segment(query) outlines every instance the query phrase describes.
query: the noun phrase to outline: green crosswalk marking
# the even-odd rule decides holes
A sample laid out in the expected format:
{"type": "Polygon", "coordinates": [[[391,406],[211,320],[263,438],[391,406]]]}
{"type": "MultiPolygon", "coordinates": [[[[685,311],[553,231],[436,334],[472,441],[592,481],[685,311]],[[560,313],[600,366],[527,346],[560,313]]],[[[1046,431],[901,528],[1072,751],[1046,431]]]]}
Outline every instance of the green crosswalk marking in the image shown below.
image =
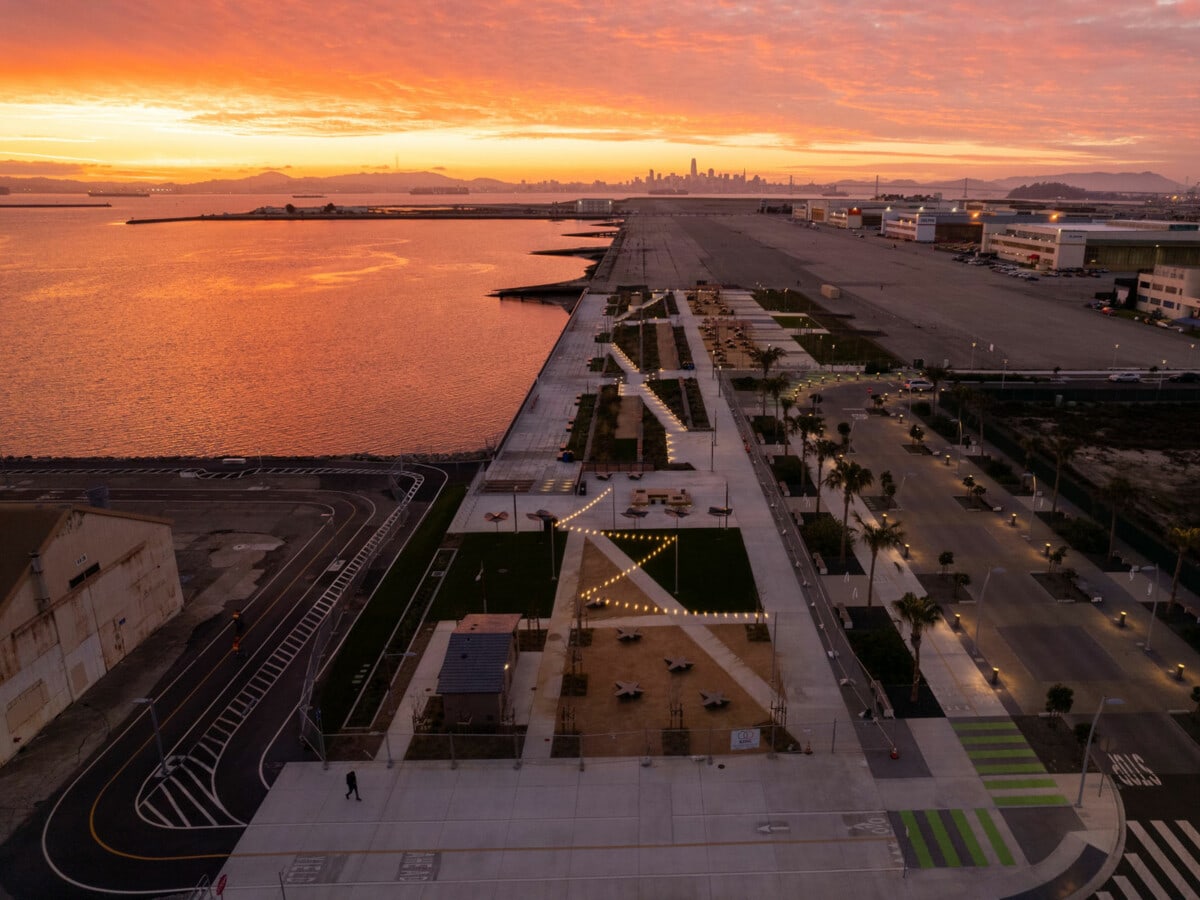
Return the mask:
{"type": "Polygon", "coordinates": [[[968,758],[975,759],[1024,758],[1036,757],[1036,753],[1030,747],[1023,747],[1021,748],[993,749],[985,749],[967,750],[968,758]]]}
{"type": "Polygon", "coordinates": [[[1018,795],[1014,796],[994,796],[993,800],[997,806],[1038,806],[1067,805],[1068,801],[1063,795],[1018,795]]]}
{"type": "Polygon", "coordinates": [[[982,850],[974,833],[970,826],[963,810],[956,809],[951,811],[951,815],[975,866],[988,866],[988,861],[982,850]]]}
{"type": "Polygon", "coordinates": [[[902,810],[899,814],[906,830],[906,836],[916,855],[919,867],[924,868],[931,868],[935,865],[932,856],[925,842],[913,812],[908,810],[902,810]]]}
{"type": "Polygon", "coordinates": [[[1057,788],[1057,782],[1052,778],[1035,778],[1033,779],[1015,779],[1011,780],[997,779],[983,781],[985,788],[991,791],[1011,789],[1057,788]]]}
{"type": "Polygon", "coordinates": [[[952,728],[957,732],[983,731],[987,730],[1006,731],[1013,731],[1017,730],[1017,726],[1010,720],[990,722],[981,722],[980,721],[957,721],[952,723],[952,728]]]}
{"type": "Polygon", "coordinates": [[[951,867],[961,867],[962,863],[951,841],[948,833],[942,821],[938,810],[926,810],[924,813],[947,865],[951,867]]]}
{"type": "Polygon", "coordinates": [[[1039,763],[1004,763],[1002,764],[976,764],[976,770],[981,775],[1026,774],[1038,774],[1046,771],[1043,765],[1039,763]]]}
{"type": "Polygon", "coordinates": [[[1021,734],[998,734],[996,735],[972,735],[960,737],[960,741],[964,746],[986,744],[1025,743],[1025,737],[1021,734]]]}
{"type": "Polygon", "coordinates": [[[991,818],[986,809],[975,809],[976,815],[1000,863],[1005,866],[1015,866],[1015,861],[1007,847],[997,827],[991,818]]]}

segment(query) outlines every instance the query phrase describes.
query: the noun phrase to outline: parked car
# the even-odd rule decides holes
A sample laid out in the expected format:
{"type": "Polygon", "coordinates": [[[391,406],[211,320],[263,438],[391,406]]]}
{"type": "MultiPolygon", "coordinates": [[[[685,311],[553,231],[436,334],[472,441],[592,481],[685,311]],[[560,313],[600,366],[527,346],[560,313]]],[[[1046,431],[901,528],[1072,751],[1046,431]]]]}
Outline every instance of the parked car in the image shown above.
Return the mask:
{"type": "Polygon", "coordinates": [[[1200,374],[1193,372],[1182,372],[1170,376],[1168,380],[1171,382],[1182,383],[1193,383],[1200,382],[1200,374]]]}
{"type": "Polygon", "coordinates": [[[932,391],[934,387],[933,383],[925,379],[915,378],[904,381],[903,388],[911,392],[925,392],[932,391]]]}
{"type": "Polygon", "coordinates": [[[1120,373],[1114,373],[1108,376],[1109,382],[1130,382],[1134,383],[1142,381],[1139,373],[1135,372],[1122,372],[1120,373]]]}

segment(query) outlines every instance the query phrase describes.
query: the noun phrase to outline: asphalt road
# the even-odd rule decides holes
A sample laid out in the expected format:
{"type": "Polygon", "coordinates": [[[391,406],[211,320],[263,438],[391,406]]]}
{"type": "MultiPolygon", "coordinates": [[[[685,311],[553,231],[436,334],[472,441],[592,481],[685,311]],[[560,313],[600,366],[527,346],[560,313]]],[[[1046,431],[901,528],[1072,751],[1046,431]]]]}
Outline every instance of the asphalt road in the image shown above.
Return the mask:
{"type": "MultiPolygon", "coordinates": [[[[320,486],[288,491],[274,474],[266,491],[247,467],[213,467],[220,476],[237,472],[250,479],[209,485],[179,478],[170,487],[111,488],[112,506],[168,515],[195,504],[248,504],[261,511],[275,503],[289,550],[242,608],[240,653],[234,654],[235,623],[224,616],[199,628],[182,656],[152,692],[169,775],[164,778],[148,704],[139,705],[77,774],[1,852],[4,887],[15,896],[95,896],[94,892],[159,893],[190,888],[217,871],[265,796],[282,761],[314,758],[299,742],[293,723],[316,624],[330,612],[331,562],[353,562],[398,504],[385,493],[389,463],[349,472],[322,472],[320,486]]],[[[10,470],[13,481],[29,480],[31,491],[6,491],[5,501],[29,500],[54,471],[96,476],[103,470],[135,478],[137,466],[98,462],[34,466],[41,478],[10,470]]],[[[395,478],[401,490],[410,492],[410,509],[423,511],[446,480],[438,469],[412,468],[395,478]]],[[[393,531],[379,555],[393,557],[421,518],[419,513],[393,531]]],[[[353,580],[344,585],[348,593],[360,582],[353,580]]]]}

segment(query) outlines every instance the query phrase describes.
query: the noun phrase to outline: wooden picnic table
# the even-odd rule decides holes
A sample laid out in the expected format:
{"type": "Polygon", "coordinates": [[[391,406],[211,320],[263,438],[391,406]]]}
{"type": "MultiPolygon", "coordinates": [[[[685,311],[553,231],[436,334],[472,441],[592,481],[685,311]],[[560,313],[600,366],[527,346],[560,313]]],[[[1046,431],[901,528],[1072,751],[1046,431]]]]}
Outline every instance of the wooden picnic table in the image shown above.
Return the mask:
{"type": "Polygon", "coordinates": [[[640,640],[642,636],[640,632],[637,628],[629,629],[617,627],[617,640],[625,642],[630,642],[640,640]]]}
{"type": "Polygon", "coordinates": [[[703,707],[711,709],[722,708],[730,703],[730,699],[721,692],[717,691],[705,691],[701,690],[700,693],[702,697],[703,707]]]}
{"type": "Polygon", "coordinates": [[[664,658],[669,672],[678,672],[690,670],[693,666],[693,662],[684,657],[676,657],[672,658],[664,658]]]}

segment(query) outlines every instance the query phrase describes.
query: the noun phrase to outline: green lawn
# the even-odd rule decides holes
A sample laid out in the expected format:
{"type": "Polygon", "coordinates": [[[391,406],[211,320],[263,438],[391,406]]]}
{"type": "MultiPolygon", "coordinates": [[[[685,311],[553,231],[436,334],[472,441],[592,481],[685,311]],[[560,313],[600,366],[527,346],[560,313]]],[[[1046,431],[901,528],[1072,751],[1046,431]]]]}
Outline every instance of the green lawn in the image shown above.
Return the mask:
{"type": "MultiPolygon", "coordinates": [[[[452,565],[444,577],[430,616],[437,619],[455,619],[467,613],[483,612],[485,593],[487,611],[493,613],[518,613],[525,616],[533,614],[548,617],[552,609],[557,582],[550,579],[550,534],[532,530],[534,523],[521,519],[519,533],[513,533],[511,520],[501,525],[498,533],[476,532],[463,535],[452,565]],[[482,566],[483,578],[477,581],[482,566]]],[[[554,535],[555,572],[559,572],[568,535],[561,530],[554,535]]]]}
{"type": "MultiPolygon", "coordinates": [[[[681,528],[679,532],[679,602],[692,612],[753,612],[757,607],[757,591],[740,531],[736,529],[704,528],[681,528]]],[[[613,542],[635,562],[649,554],[659,542],[645,539],[651,534],[670,539],[676,534],[673,528],[644,528],[632,533],[635,537],[615,537],[613,542]]],[[[673,546],[648,562],[644,571],[670,593],[675,585],[675,550],[673,546]]],[[[655,508],[652,514],[668,519],[659,509],[655,508]]],[[[694,516],[707,516],[707,512],[693,511],[694,516]]]]}
{"type": "Polygon", "coordinates": [[[326,729],[340,729],[358,691],[354,679],[364,665],[372,664],[384,650],[397,652],[405,649],[419,622],[420,610],[410,610],[391,647],[384,646],[421,581],[427,568],[437,551],[466,491],[465,486],[450,486],[443,491],[416,532],[412,535],[399,559],[385,577],[352,628],[320,689],[320,706],[326,729]]]}

